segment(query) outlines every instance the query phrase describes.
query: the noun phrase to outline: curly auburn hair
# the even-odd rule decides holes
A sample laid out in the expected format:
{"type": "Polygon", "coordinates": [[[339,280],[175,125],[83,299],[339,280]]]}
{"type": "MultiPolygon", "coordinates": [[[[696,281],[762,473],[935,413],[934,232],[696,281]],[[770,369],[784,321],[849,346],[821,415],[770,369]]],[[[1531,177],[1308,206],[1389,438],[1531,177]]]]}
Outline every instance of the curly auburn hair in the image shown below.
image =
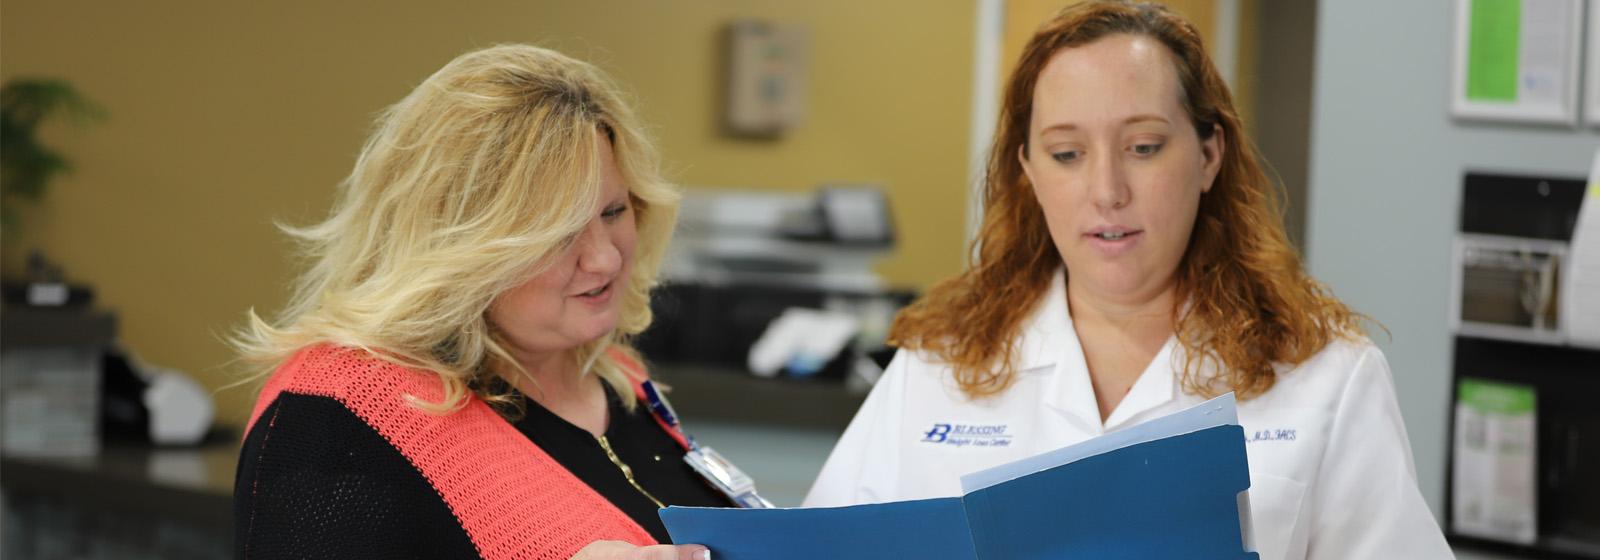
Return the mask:
{"type": "Polygon", "coordinates": [[[1306,274],[1282,227],[1280,193],[1267,176],[1239,120],[1228,88],[1210,59],[1195,26],[1161,5],[1112,0],[1080,3],[1064,8],[1034,34],[1008,82],[985,177],[983,218],[964,273],[941,282],[896,317],[890,332],[891,345],[927,352],[950,365],[961,390],[973,399],[1002,393],[1015,379],[1014,353],[1022,324],[1040,301],[1062,260],[1048,231],[1044,215],[1016,156],[1027,144],[1034,92],[1040,72],[1058,50],[1085,45],[1112,34],[1133,34],[1153,38],[1170,49],[1182,90],[1181,103],[1203,139],[1219,126],[1223,134],[1223,162],[1211,191],[1202,197],[1195,226],[1176,274],[1177,300],[1190,303],[1172,311],[1175,334],[1186,356],[1181,367],[1183,389],[1194,394],[1213,395],[1230,390],[1246,400],[1269,390],[1277,379],[1274,364],[1299,364],[1336,338],[1354,336],[1362,319],[1306,274]],[[1214,364],[1217,375],[1199,378],[1206,361],[1214,364]]]}

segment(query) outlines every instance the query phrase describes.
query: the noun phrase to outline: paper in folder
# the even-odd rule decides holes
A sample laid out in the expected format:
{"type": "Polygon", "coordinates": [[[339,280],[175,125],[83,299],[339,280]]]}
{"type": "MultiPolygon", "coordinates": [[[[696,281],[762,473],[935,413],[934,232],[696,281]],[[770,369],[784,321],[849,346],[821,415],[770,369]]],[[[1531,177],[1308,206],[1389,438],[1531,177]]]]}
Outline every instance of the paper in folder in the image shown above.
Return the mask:
{"type": "Polygon", "coordinates": [[[1257,559],[1249,538],[1249,476],[1243,430],[1238,424],[1233,394],[1227,394],[1195,407],[1071,446],[962,477],[964,496],[833,508],[756,509],[669,507],[659,513],[674,542],[705,544],[717,560],[852,559],[910,558],[963,560],[1096,559],[1257,559]]]}

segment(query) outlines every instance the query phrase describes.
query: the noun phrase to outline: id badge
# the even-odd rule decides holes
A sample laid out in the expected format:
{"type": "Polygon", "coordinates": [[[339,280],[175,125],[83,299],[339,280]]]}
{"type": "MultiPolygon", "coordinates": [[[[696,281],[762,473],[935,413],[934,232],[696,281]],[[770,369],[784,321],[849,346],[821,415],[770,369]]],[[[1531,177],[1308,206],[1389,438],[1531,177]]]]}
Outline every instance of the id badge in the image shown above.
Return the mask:
{"type": "Polygon", "coordinates": [[[696,446],[685,454],[684,459],[693,469],[725,495],[741,507],[759,509],[775,507],[771,503],[757,494],[753,480],[734,465],[710,447],[696,446]]]}

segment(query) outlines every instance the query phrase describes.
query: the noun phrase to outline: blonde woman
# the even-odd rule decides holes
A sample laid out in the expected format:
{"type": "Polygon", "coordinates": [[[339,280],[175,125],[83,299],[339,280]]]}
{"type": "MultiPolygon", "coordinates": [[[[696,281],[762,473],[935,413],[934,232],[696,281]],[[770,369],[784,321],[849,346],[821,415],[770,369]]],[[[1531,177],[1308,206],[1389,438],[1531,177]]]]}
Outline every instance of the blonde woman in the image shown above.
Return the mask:
{"type": "Polygon", "coordinates": [[[594,67],[548,50],[512,44],[471,52],[449,63],[382,115],[327,221],[290,232],[303,242],[312,264],[299,279],[287,310],[272,324],[253,315],[237,342],[243,357],[271,372],[257,401],[241,454],[235,494],[236,548],[239,557],[420,558],[706,558],[705,547],[655,545],[669,540],[656,511],[666,505],[731,505],[685,464],[682,435],[638,404],[645,375],[626,341],[651,323],[648,299],[674,220],[679,194],[659,177],[656,153],[614,85],[594,67]]]}

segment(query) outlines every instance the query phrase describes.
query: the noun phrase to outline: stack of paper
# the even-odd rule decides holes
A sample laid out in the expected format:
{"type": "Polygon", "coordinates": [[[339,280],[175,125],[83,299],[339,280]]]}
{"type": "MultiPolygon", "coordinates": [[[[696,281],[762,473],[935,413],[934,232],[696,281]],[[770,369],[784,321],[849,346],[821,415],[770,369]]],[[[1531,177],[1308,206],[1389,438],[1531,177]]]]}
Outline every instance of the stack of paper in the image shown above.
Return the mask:
{"type": "Polygon", "coordinates": [[[1600,151],[1597,152],[1582,201],[1568,253],[1569,257],[1562,289],[1563,307],[1561,314],[1568,341],[1575,346],[1600,348],[1600,151]]]}
{"type": "Polygon", "coordinates": [[[718,560],[830,558],[843,559],[919,558],[961,560],[1161,558],[1256,559],[1249,541],[1249,476],[1243,430],[1238,424],[1232,393],[1186,410],[1073,446],[963,477],[964,496],[834,508],[751,509],[669,507],[660,515],[675,542],[706,544],[718,560]]]}

